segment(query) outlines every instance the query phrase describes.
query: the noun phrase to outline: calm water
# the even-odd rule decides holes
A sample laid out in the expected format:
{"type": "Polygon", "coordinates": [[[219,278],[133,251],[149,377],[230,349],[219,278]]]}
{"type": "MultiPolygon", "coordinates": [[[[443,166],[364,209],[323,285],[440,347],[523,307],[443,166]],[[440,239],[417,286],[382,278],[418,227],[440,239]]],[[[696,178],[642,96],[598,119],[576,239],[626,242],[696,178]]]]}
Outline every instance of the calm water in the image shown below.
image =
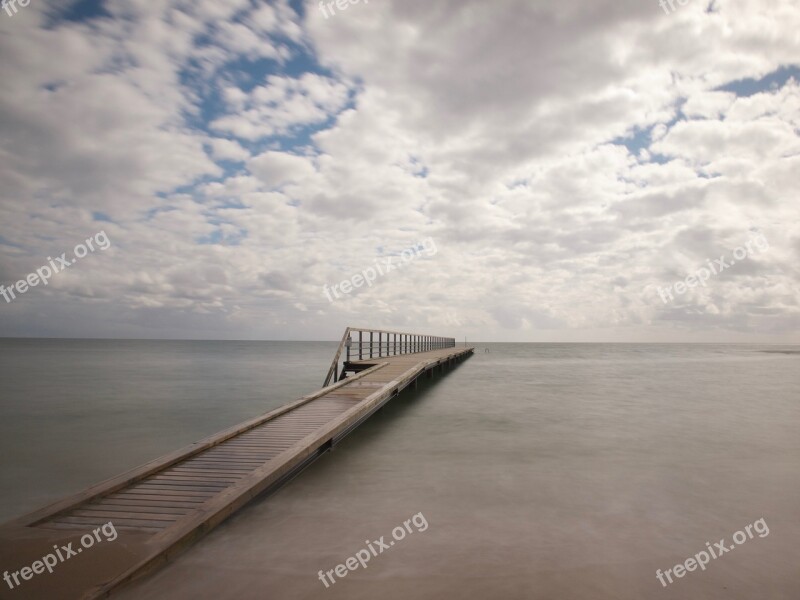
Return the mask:
{"type": "MultiPolygon", "coordinates": [[[[800,595],[797,549],[800,537],[800,348],[732,345],[489,345],[452,371],[395,400],[329,454],[272,497],[255,501],[168,567],[119,595],[123,598],[185,599],[202,598],[527,598],[543,599],[740,598],[797,599],[800,595]],[[421,511],[429,524],[326,590],[316,573],[335,566],[421,511]],[[763,517],[771,534],[757,537],[664,589],[655,577],[656,569],[666,570],[763,517]]],[[[6,341],[0,341],[0,429],[2,516],[11,517],[319,388],[336,344],[284,343],[6,341]]]]}
{"type": "Polygon", "coordinates": [[[0,340],[0,457],[0,521],[122,472],[320,388],[338,343],[260,342],[0,340]]]}

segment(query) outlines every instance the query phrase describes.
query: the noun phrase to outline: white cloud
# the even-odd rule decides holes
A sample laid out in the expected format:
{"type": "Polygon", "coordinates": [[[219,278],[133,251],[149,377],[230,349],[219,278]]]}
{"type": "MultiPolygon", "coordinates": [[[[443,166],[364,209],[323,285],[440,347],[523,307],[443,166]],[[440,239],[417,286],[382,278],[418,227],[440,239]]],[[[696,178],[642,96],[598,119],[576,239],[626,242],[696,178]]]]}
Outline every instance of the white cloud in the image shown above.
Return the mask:
{"type": "Polygon", "coordinates": [[[732,93],[711,91],[713,92],[700,92],[688,98],[686,102],[682,107],[683,114],[690,118],[696,118],[717,119],[728,111],[737,97],[732,93]]]}
{"type": "Polygon", "coordinates": [[[251,157],[249,152],[241,146],[238,142],[222,138],[211,138],[209,142],[211,146],[214,158],[221,160],[244,161],[251,157]]]}
{"type": "Polygon", "coordinates": [[[114,19],[48,27],[34,3],[21,16],[0,21],[0,139],[0,281],[11,282],[103,227],[114,243],[110,252],[79,264],[54,285],[7,306],[3,334],[196,336],[201,337],[335,337],[348,322],[440,331],[444,323],[473,339],[638,340],[789,340],[800,322],[798,205],[795,197],[800,147],[800,92],[796,81],[746,97],[714,90],[736,79],[761,77],[800,57],[800,10],[789,0],[718,0],[712,13],[699,1],[666,16],[656,3],[568,0],[559,3],[384,0],[326,19],[309,3],[303,23],[284,0],[251,9],[250,2],[138,2],[109,2],[114,19]],[[764,232],[772,247],[763,257],[666,307],[652,289],[686,277],[688,270],[741,244],[755,228],[764,232]],[[439,254],[339,303],[329,304],[321,289],[428,235],[437,243],[439,254]],[[322,64],[298,74],[298,52],[313,51],[322,64]],[[254,80],[232,64],[269,65],[273,71],[254,80]],[[224,112],[197,127],[219,98],[224,112]],[[214,161],[241,161],[239,168],[225,173],[214,161]],[[620,137],[635,150],[612,142],[620,137]]]}
{"type": "Polygon", "coordinates": [[[287,133],[300,126],[322,124],[344,108],[349,99],[349,87],[332,79],[309,72],[298,78],[279,76],[269,76],[265,85],[259,86],[246,95],[236,88],[226,90],[225,95],[229,102],[229,110],[233,113],[215,120],[211,125],[215,130],[229,133],[243,139],[250,140],[287,133]]]}
{"type": "Polygon", "coordinates": [[[297,182],[314,174],[315,170],[311,161],[307,158],[280,152],[268,151],[251,159],[248,163],[249,170],[268,188],[278,188],[288,183],[297,182]]]}

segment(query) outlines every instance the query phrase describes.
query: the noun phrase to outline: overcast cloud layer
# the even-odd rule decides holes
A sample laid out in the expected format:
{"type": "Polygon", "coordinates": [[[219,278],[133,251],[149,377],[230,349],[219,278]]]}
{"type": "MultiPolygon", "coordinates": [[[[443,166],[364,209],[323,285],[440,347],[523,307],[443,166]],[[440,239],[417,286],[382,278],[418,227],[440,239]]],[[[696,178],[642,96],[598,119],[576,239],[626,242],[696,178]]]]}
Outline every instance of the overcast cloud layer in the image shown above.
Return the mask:
{"type": "Polygon", "coordinates": [[[800,5],[790,0],[691,0],[668,15],[655,0],[364,0],[326,18],[316,3],[233,0],[117,0],[66,10],[63,4],[35,0],[12,16],[0,11],[0,282],[8,287],[102,229],[112,247],[89,255],[8,303],[0,297],[0,336],[149,337],[252,339],[335,339],[346,325],[382,327],[497,341],[800,341],[800,234],[797,186],[800,157],[800,5]],[[436,249],[342,298],[329,301],[322,286],[332,286],[427,239],[436,249]],[[756,237],[770,246],[666,303],[657,293],[756,237]]]}

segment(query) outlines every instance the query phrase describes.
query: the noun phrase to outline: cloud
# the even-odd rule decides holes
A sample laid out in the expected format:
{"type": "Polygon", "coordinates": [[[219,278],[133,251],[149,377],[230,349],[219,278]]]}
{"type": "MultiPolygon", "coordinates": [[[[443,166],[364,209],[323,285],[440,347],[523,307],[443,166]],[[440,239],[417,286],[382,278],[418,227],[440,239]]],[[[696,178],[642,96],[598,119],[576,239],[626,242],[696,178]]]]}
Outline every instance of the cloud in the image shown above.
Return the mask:
{"type": "Polygon", "coordinates": [[[228,109],[234,113],[218,118],[210,124],[215,131],[226,132],[246,140],[256,140],[264,137],[288,133],[297,127],[321,124],[343,109],[349,100],[349,87],[330,78],[307,72],[300,78],[273,76],[268,77],[266,84],[255,88],[249,93],[244,93],[238,88],[227,88],[225,95],[229,102],[228,109]]]}
{"type": "Polygon", "coordinates": [[[209,140],[211,146],[213,157],[219,160],[245,161],[250,158],[251,154],[236,141],[221,138],[213,138],[209,140]]]}
{"type": "Polygon", "coordinates": [[[312,175],[315,171],[314,166],[308,158],[280,152],[268,151],[255,157],[248,161],[248,169],[268,188],[278,188],[288,183],[296,182],[312,175]]]}
{"type": "Polygon", "coordinates": [[[699,1],[666,16],[656,2],[567,0],[558,3],[394,0],[365,4],[326,20],[312,2],[299,14],[284,0],[268,3],[164,0],[160,3],[107,1],[108,17],[61,20],[44,2],[0,23],[0,182],[0,283],[10,283],[102,228],[108,232],[113,248],[76,265],[51,285],[3,306],[2,335],[97,335],[242,338],[335,337],[350,322],[436,332],[446,325],[473,339],[543,340],[791,340],[800,316],[800,235],[795,182],[800,160],[799,11],[789,0],[717,0],[712,11],[699,1]],[[772,246],[764,255],[665,306],[655,291],[743,243],[755,231],[762,231],[772,246]],[[437,256],[383,278],[374,287],[330,304],[321,290],[429,236],[438,244],[437,256]],[[747,95],[737,93],[739,80],[767,77],[747,95]]]}

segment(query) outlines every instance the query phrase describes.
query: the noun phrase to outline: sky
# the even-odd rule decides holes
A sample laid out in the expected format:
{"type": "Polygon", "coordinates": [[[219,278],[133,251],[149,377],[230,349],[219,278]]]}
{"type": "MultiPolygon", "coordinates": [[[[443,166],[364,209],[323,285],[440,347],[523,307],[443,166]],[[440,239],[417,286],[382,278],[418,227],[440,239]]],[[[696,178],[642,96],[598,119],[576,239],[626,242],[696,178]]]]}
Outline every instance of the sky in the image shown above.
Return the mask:
{"type": "Polygon", "coordinates": [[[0,337],[337,340],[346,326],[381,328],[486,341],[547,342],[729,342],[800,343],[800,211],[797,197],[800,148],[800,5],[790,0],[691,0],[673,7],[654,0],[365,0],[335,3],[235,0],[126,0],[17,3],[0,9],[0,285],[0,337]]]}

